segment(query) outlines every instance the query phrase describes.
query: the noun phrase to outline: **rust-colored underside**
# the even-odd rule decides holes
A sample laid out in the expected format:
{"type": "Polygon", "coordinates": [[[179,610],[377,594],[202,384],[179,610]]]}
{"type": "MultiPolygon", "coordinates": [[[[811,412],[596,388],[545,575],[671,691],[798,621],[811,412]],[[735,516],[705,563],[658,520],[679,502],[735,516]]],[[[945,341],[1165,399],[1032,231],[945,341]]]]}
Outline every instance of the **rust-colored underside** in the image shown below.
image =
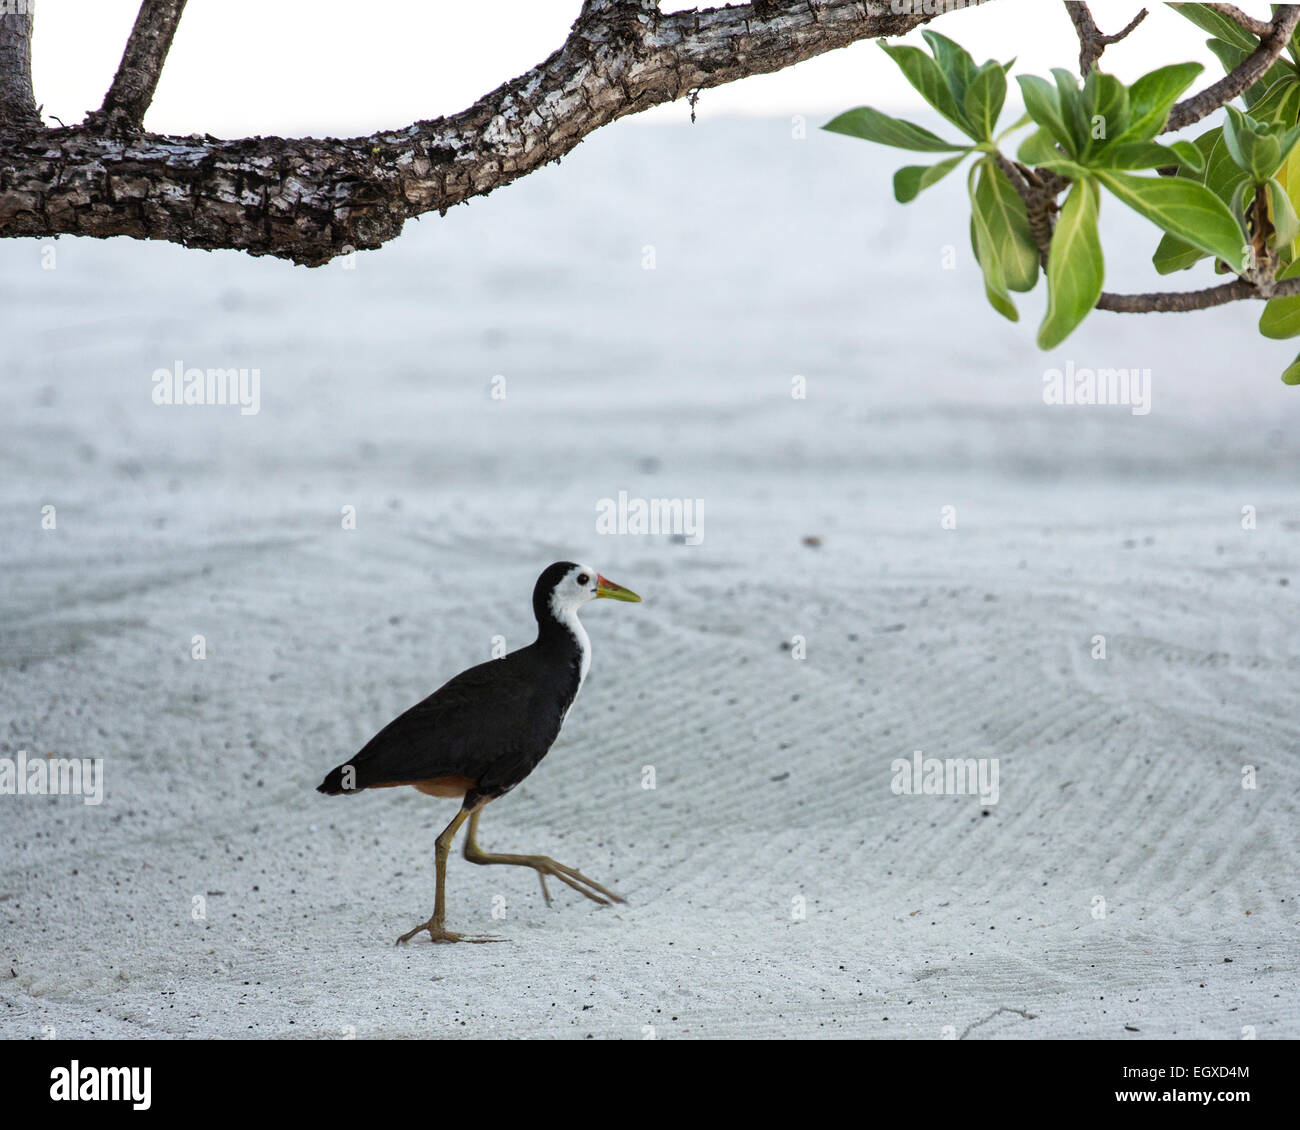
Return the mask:
{"type": "Polygon", "coordinates": [[[384,782],[366,786],[367,788],[412,787],[428,795],[447,798],[461,798],[477,783],[475,779],[456,775],[447,776],[415,781],[402,781],[384,782]]]}
{"type": "Polygon", "coordinates": [[[439,797],[448,797],[461,798],[476,784],[475,780],[462,776],[448,776],[410,783],[418,790],[428,795],[439,797]]]}

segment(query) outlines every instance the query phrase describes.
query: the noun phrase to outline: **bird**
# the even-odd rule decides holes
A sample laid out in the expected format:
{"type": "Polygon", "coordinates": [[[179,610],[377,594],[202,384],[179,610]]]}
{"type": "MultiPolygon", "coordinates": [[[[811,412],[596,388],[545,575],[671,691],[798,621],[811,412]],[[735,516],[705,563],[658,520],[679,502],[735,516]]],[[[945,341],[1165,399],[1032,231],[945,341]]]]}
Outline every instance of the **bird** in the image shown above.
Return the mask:
{"type": "Polygon", "coordinates": [[[433,943],[498,941],[494,937],[464,935],[447,930],[445,922],[445,886],[447,859],[458,830],[468,820],[463,857],[474,864],[526,866],[537,872],[548,907],[552,901],[545,881],[550,875],[601,905],[627,900],[574,869],[543,855],[497,854],[484,851],[477,843],[478,821],[485,805],[509,792],[531,773],[553,745],[590,668],[591,644],[577,613],[586,603],[599,598],[641,603],[641,597],[584,565],[561,560],[544,569],[535,583],[531,602],[539,630],[534,643],[464,671],[382,728],[358,753],[329,772],[316,790],[329,796],[353,794],[367,789],[410,786],[431,797],[461,798],[460,809],[435,840],[435,902],[432,916],[395,940],[399,946],[425,930],[433,943]]]}

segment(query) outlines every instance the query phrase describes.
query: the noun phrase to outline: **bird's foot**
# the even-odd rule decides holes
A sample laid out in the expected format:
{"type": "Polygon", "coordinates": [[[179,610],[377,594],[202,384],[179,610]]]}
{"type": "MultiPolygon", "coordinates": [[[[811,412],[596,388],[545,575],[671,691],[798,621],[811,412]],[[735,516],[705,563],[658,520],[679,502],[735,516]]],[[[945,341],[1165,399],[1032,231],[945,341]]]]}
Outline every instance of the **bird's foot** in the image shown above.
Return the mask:
{"type": "Polygon", "coordinates": [[[395,945],[402,945],[414,936],[424,931],[428,932],[432,943],[447,943],[464,942],[477,944],[495,942],[505,940],[497,937],[485,935],[481,936],[464,935],[447,930],[443,924],[430,919],[407,932],[396,940],[395,945]]]}
{"type": "Polygon", "coordinates": [[[546,856],[526,856],[527,865],[533,867],[537,872],[546,904],[551,906],[551,899],[545,879],[549,875],[560,880],[588,898],[602,905],[627,902],[624,898],[572,868],[566,866],[546,856]]]}

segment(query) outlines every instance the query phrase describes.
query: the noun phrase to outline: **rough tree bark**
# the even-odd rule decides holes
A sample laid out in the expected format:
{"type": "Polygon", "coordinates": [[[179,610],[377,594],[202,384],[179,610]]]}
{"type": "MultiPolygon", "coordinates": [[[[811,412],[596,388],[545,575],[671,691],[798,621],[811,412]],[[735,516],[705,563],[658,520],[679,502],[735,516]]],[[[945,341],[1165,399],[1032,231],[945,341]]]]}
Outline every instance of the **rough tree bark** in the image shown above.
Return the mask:
{"type": "Polygon", "coordinates": [[[188,247],[236,249],[316,267],[351,249],[374,249],[399,234],[406,220],[489,192],[565,155],[587,134],[624,116],[750,75],[768,73],[864,39],[899,35],[931,19],[944,5],[877,0],[759,0],[749,4],[661,15],[654,0],[587,0],[560,50],[458,114],[352,139],[179,137],[145,133],[140,128],[184,0],[145,0],[120,70],[101,110],[79,127],[47,130],[18,115],[0,135],[0,236],[121,235],[180,243],[188,247]]]}
{"type": "Polygon", "coordinates": [[[40,123],[32,87],[30,46],[34,15],[29,10],[8,12],[0,6],[0,46],[0,129],[25,129],[38,128],[40,123]]]}
{"type": "Polygon", "coordinates": [[[142,129],[144,115],[152,101],[164,64],[187,0],[145,0],[139,12],[120,65],[101,109],[90,119],[92,124],[109,126],[118,129],[142,129]]]}

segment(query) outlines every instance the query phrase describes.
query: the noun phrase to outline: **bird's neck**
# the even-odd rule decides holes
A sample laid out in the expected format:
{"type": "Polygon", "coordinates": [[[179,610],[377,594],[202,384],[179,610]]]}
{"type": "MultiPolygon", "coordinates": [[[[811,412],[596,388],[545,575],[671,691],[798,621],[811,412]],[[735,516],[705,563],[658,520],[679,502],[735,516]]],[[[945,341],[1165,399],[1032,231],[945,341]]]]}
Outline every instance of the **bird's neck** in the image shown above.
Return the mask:
{"type": "Polygon", "coordinates": [[[539,629],[538,646],[565,655],[576,664],[579,688],[589,669],[591,652],[589,638],[574,609],[559,610],[547,609],[547,615],[538,617],[539,629]]]}

